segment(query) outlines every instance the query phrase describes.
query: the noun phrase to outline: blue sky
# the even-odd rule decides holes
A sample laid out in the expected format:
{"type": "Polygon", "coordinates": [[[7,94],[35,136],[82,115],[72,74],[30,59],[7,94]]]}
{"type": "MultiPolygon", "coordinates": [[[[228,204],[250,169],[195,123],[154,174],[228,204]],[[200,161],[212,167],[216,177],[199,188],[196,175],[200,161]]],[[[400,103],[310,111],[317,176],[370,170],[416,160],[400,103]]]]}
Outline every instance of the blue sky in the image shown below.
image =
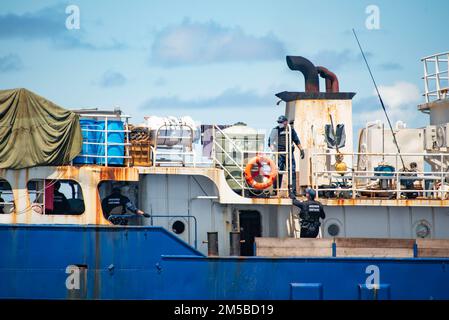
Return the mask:
{"type": "Polygon", "coordinates": [[[352,27],[357,30],[393,119],[404,119],[411,127],[427,124],[427,118],[416,110],[416,105],[424,101],[420,95],[423,90],[421,57],[449,50],[444,31],[449,13],[449,2],[445,0],[417,1],[320,1],[176,1],[172,0],[132,1],[39,1],[3,0],[0,4],[0,88],[25,87],[67,108],[98,107],[104,109],[119,106],[133,117],[132,122],[143,122],[143,115],[189,115],[203,123],[231,123],[243,121],[257,128],[270,129],[274,124],[274,119],[285,111],[283,105],[276,106],[277,99],[274,94],[281,91],[303,91],[303,77],[287,68],[284,55],[301,55],[335,72],[339,78],[341,91],[357,92],[354,102],[354,125],[359,127],[367,120],[384,119],[373,91],[373,87],[351,32],[352,27]],[[368,30],[365,26],[366,15],[365,10],[368,5],[377,5],[380,10],[380,30],[368,30]],[[67,15],[64,11],[68,5],[77,5],[80,10],[80,30],[68,30],[65,26],[67,15]]]}

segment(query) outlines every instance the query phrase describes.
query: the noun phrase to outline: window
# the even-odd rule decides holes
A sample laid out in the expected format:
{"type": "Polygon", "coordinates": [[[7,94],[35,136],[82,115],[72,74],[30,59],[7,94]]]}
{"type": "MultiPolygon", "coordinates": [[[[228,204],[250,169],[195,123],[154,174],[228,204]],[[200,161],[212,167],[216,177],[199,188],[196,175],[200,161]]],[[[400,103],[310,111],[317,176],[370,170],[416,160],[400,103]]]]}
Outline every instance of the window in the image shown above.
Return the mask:
{"type": "MultiPolygon", "coordinates": [[[[99,183],[98,190],[101,200],[104,217],[110,221],[111,221],[121,215],[123,219],[118,219],[121,220],[126,219],[128,224],[142,224],[135,218],[139,216],[134,214],[140,209],[138,200],[139,186],[138,182],[126,181],[117,181],[107,180],[99,183]]],[[[117,225],[121,223],[113,223],[117,225]]]]}
{"type": "Polygon", "coordinates": [[[85,210],[84,202],[81,187],[78,183],[72,180],[51,180],[37,179],[35,180],[31,180],[27,183],[27,187],[30,198],[31,206],[34,211],[42,214],[53,215],[81,215],[85,210]]]}
{"type": "Polygon", "coordinates": [[[6,180],[2,179],[0,179],[0,214],[9,214],[14,212],[14,199],[12,189],[10,185],[6,180]]]}

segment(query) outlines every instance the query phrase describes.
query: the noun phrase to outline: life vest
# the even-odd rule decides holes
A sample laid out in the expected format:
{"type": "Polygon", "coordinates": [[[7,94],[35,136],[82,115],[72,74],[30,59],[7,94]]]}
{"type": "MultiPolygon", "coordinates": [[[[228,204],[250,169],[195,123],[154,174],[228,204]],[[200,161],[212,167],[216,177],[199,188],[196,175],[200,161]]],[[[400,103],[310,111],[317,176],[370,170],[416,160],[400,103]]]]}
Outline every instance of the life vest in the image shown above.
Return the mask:
{"type": "Polygon", "coordinates": [[[273,160],[266,157],[260,156],[256,156],[249,161],[245,168],[245,172],[244,173],[246,181],[250,187],[260,190],[266,189],[272,185],[277,176],[278,172],[277,168],[273,160]],[[264,166],[269,165],[270,169],[270,173],[266,173],[262,172],[264,166]],[[258,182],[254,179],[259,176],[263,176],[263,182],[258,182]],[[256,164],[258,167],[257,172],[253,172],[253,169],[256,164]]]}

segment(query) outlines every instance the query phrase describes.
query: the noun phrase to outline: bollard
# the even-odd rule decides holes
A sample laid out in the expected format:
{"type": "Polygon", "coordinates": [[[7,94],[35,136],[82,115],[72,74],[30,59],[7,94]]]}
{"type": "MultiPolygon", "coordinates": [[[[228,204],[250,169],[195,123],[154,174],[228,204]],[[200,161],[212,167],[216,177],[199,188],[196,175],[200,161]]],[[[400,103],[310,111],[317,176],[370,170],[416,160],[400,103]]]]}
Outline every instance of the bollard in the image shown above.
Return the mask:
{"type": "Polygon", "coordinates": [[[241,243],[240,238],[240,232],[230,232],[230,255],[233,256],[240,256],[240,247],[241,243]]]}
{"type": "Polygon", "coordinates": [[[208,232],[207,235],[208,241],[207,239],[208,247],[208,256],[218,256],[219,251],[218,250],[218,232],[208,232]]]}

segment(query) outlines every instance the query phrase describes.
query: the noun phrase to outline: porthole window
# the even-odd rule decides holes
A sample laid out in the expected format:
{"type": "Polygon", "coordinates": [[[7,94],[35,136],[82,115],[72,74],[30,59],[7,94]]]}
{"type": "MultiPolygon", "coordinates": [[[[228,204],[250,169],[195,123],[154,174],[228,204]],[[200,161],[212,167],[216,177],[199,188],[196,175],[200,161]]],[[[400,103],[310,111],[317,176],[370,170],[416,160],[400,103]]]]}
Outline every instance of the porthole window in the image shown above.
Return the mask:
{"type": "Polygon", "coordinates": [[[324,223],[322,228],[324,236],[327,237],[337,237],[344,236],[344,229],[343,225],[340,220],[333,218],[328,218],[330,219],[326,219],[324,223]]]}
{"type": "Polygon", "coordinates": [[[185,223],[179,220],[178,220],[174,222],[172,226],[172,231],[177,234],[182,234],[185,230],[185,223]]]}
{"type": "Polygon", "coordinates": [[[417,238],[429,238],[431,234],[431,228],[430,224],[426,221],[424,220],[422,220],[418,222],[415,227],[415,233],[417,238]]]}
{"type": "Polygon", "coordinates": [[[329,235],[333,237],[334,237],[338,236],[340,232],[340,228],[337,224],[333,223],[334,224],[330,224],[327,229],[329,235]]]}

